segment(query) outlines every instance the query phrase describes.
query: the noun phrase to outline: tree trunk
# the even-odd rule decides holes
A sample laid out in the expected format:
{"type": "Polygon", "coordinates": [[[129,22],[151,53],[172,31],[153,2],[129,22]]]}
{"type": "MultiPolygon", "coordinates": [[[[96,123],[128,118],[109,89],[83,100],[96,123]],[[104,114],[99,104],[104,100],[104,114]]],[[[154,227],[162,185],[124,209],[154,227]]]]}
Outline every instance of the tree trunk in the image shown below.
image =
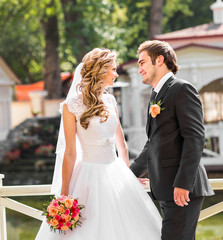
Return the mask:
{"type": "MultiPolygon", "coordinates": [[[[56,13],[54,14],[49,16],[45,16],[42,22],[43,26],[45,41],[46,46],[45,47],[45,60],[43,73],[43,77],[45,84],[45,89],[48,93],[47,98],[50,99],[56,99],[61,97],[61,81],[60,72],[59,59],[58,52],[59,40],[58,25],[58,21],[56,13]]],[[[53,8],[54,6],[54,0],[51,0],[51,1],[48,6],[53,8]]]]}
{"type": "Polygon", "coordinates": [[[79,63],[82,60],[83,56],[86,52],[86,49],[88,40],[82,33],[83,26],[83,22],[80,20],[83,19],[82,11],[77,9],[77,1],[75,0],[61,0],[62,7],[64,15],[65,22],[66,38],[73,48],[73,53],[79,63]]]}
{"type": "Polygon", "coordinates": [[[164,1],[162,0],[151,0],[150,14],[149,25],[149,38],[152,39],[157,35],[162,33],[162,21],[163,17],[162,8],[164,4],[164,1]]]}

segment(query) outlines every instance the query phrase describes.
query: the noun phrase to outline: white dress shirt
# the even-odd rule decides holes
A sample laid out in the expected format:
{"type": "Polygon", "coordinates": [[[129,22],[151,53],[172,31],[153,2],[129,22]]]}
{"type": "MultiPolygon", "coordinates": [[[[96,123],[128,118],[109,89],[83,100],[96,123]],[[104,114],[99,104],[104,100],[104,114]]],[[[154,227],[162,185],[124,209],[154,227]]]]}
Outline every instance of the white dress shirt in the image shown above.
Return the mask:
{"type": "Polygon", "coordinates": [[[174,75],[172,72],[169,72],[161,78],[154,90],[157,94],[158,94],[161,89],[165,83],[170,77],[174,75]]]}

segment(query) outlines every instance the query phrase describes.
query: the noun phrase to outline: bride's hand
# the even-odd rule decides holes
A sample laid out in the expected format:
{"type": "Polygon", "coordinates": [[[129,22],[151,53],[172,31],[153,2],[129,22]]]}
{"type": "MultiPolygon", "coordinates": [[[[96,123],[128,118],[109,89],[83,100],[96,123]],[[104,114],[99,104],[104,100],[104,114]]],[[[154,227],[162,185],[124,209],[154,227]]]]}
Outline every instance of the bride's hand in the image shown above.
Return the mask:
{"type": "Polygon", "coordinates": [[[141,184],[145,186],[145,185],[149,184],[149,179],[147,178],[138,178],[138,180],[139,180],[141,184]]]}
{"type": "Polygon", "coordinates": [[[59,195],[63,196],[61,195],[65,196],[68,196],[68,189],[62,187],[61,192],[62,193],[59,195]]]}

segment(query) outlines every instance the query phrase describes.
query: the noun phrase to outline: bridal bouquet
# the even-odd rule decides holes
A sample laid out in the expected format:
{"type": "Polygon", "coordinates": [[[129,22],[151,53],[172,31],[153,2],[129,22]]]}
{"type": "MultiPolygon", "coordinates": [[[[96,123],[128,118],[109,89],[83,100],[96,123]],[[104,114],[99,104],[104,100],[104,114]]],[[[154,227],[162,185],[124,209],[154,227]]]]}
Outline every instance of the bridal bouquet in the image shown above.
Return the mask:
{"type": "Polygon", "coordinates": [[[45,215],[47,220],[47,222],[50,226],[51,230],[58,230],[65,233],[67,230],[71,230],[76,227],[81,226],[82,222],[81,211],[84,207],[83,205],[79,205],[78,200],[74,198],[71,196],[61,196],[57,198],[53,197],[46,210],[45,208],[44,211],[43,215],[45,215]]]}

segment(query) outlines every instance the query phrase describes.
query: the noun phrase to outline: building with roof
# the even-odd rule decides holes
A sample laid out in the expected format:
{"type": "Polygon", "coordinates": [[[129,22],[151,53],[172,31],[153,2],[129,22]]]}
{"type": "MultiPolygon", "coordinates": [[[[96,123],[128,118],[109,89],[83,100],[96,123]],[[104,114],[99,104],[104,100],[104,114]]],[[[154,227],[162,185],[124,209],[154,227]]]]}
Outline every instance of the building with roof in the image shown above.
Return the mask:
{"type": "Polygon", "coordinates": [[[20,81],[18,78],[3,59],[0,55],[0,141],[5,139],[11,127],[11,112],[12,92],[12,86],[16,83],[20,83],[20,81]]]}
{"type": "Polygon", "coordinates": [[[62,85],[61,94],[62,99],[46,99],[47,93],[44,89],[44,81],[42,80],[34,83],[26,84],[17,84],[14,88],[14,95],[15,99],[11,105],[11,123],[12,127],[15,127],[21,123],[28,118],[32,118],[34,116],[51,117],[55,116],[59,114],[58,109],[59,109],[59,105],[63,100],[67,94],[73,79],[73,73],[65,72],[60,73],[62,85]]]}
{"type": "MultiPolygon", "coordinates": [[[[15,87],[15,95],[16,101],[30,101],[31,99],[29,95],[30,92],[35,91],[44,91],[44,81],[42,80],[37,82],[28,84],[17,84],[15,87]]],[[[72,82],[73,77],[73,73],[67,72],[62,72],[60,73],[62,85],[62,91],[61,93],[62,97],[66,97],[67,94],[70,86],[72,82]]]]}
{"type": "MultiPolygon", "coordinates": [[[[204,112],[204,119],[206,124],[207,148],[205,151],[207,155],[214,156],[216,163],[223,162],[223,4],[222,0],[218,0],[210,6],[213,13],[213,22],[168,33],[155,36],[155,39],[168,42],[176,52],[180,69],[176,75],[179,78],[185,79],[192,83],[198,90],[203,104],[204,112]]],[[[123,125],[128,127],[129,137],[132,141],[129,147],[139,151],[142,147],[143,141],[145,144],[145,137],[140,129],[144,129],[146,116],[147,106],[150,93],[150,87],[141,83],[141,77],[138,73],[137,59],[120,65],[120,69],[125,72],[120,80],[131,83],[127,93],[124,89],[124,97],[127,96],[128,102],[127,107],[123,106],[122,111],[124,116],[123,121],[123,125]],[[132,115],[132,122],[129,121],[132,115]]]]}

